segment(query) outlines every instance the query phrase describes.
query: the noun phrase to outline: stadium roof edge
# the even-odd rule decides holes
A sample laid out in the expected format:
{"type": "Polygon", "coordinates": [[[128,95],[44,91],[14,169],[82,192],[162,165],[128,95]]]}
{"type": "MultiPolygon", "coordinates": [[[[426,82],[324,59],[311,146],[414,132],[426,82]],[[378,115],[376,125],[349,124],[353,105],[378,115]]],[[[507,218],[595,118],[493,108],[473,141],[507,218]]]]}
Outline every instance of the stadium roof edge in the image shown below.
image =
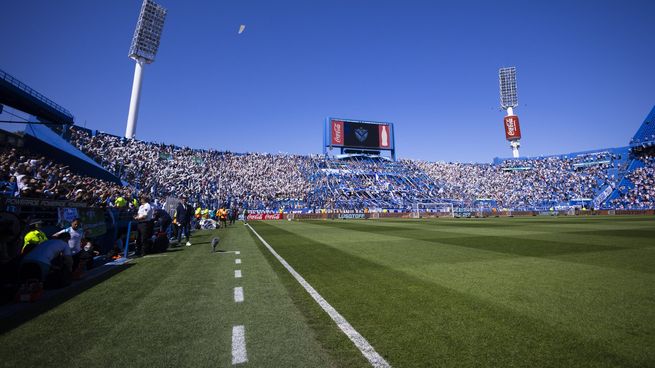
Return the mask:
{"type": "Polygon", "coordinates": [[[540,159],[552,157],[577,156],[588,154],[600,153],[604,152],[623,153],[629,153],[630,146],[619,146],[621,147],[603,148],[581,151],[567,153],[544,155],[520,157],[518,158],[509,157],[505,158],[501,157],[495,157],[492,162],[495,164],[508,160],[523,160],[540,159]]]}
{"type": "Polygon", "coordinates": [[[35,116],[50,123],[57,124],[74,124],[74,117],[71,112],[59,105],[11,75],[0,69],[0,103],[10,106],[16,109],[35,116]]]}

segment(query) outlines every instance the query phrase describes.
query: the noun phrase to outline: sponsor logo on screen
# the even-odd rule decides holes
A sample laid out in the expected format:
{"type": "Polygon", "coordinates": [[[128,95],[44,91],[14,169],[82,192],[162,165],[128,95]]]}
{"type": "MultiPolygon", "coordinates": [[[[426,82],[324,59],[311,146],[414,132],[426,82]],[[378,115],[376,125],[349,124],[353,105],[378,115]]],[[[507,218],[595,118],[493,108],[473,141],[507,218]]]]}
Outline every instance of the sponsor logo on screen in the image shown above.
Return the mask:
{"type": "Polygon", "coordinates": [[[343,145],[344,143],[344,131],[343,122],[334,120],[333,122],[332,120],[332,127],[331,144],[336,145],[343,145]]]}
{"type": "Polygon", "coordinates": [[[504,122],[506,137],[507,140],[517,140],[521,138],[521,134],[518,116],[512,115],[504,117],[504,122]]]}
{"type": "Polygon", "coordinates": [[[382,148],[389,148],[390,146],[390,139],[389,126],[387,125],[379,125],[379,141],[380,139],[379,147],[382,148]]]}

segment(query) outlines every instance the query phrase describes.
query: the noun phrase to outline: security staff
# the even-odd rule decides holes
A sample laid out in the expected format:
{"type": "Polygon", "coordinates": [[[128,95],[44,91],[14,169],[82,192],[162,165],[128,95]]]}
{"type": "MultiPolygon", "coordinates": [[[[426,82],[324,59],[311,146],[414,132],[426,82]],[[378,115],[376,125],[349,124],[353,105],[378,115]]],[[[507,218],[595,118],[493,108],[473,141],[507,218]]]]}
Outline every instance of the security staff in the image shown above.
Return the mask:
{"type": "Polygon", "coordinates": [[[139,235],[136,252],[138,256],[142,256],[146,255],[148,249],[148,245],[153,234],[153,208],[149,203],[148,199],[145,195],[141,197],[141,204],[135,217],[137,224],[137,228],[139,235]]]}
{"type": "Polygon", "coordinates": [[[29,223],[29,232],[25,235],[24,240],[24,244],[21,250],[21,254],[27,254],[39,244],[47,240],[47,236],[40,230],[41,220],[35,220],[29,223]]]}

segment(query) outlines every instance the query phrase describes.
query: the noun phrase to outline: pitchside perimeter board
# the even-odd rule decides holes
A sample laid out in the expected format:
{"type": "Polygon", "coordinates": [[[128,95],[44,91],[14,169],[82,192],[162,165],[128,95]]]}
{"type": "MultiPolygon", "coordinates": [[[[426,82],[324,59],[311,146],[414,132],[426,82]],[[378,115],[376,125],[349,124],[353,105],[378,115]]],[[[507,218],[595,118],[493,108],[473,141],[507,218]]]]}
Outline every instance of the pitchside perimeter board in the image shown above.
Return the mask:
{"type": "Polygon", "coordinates": [[[395,160],[395,144],[393,123],[383,122],[375,122],[359,120],[336,118],[327,118],[324,129],[324,154],[327,154],[327,150],[339,149],[341,154],[349,150],[353,151],[372,152],[389,151],[393,160],[395,160]]]}

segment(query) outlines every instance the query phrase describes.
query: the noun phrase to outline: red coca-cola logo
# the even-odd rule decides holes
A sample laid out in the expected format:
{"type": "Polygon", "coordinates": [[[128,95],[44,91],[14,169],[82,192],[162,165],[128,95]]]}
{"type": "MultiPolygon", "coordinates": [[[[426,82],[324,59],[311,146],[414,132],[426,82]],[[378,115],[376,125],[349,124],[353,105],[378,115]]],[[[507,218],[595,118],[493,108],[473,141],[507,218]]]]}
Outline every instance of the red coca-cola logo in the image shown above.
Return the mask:
{"type": "Polygon", "coordinates": [[[342,145],[344,144],[343,123],[342,121],[332,121],[332,144],[338,145],[342,145]]]}
{"type": "Polygon", "coordinates": [[[511,140],[516,140],[521,138],[521,134],[518,116],[511,115],[504,118],[504,122],[506,137],[506,139],[511,140]]]}
{"type": "Polygon", "coordinates": [[[274,213],[272,214],[248,214],[248,220],[282,220],[283,218],[283,214],[279,213],[274,213]]]}

